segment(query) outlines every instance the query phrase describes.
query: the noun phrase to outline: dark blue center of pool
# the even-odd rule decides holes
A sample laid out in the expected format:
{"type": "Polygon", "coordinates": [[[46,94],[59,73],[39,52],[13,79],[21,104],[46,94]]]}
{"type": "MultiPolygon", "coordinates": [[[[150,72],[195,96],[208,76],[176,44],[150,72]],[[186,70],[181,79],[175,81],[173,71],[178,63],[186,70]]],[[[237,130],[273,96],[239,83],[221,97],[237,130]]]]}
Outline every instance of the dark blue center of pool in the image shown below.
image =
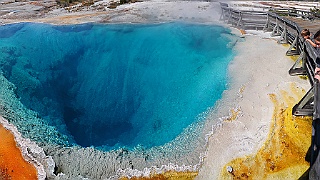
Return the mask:
{"type": "Polygon", "coordinates": [[[63,133],[73,137],[76,143],[82,146],[99,146],[106,149],[112,149],[124,146],[130,148],[140,145],[147,148],[164,144],[174,139],[188,126],[204,117],[203,113],[213,106],[226,88],[226,68],[232,57],[231,49],[226,47],[229,41],[223,34],[229,34],[227,30],[219,26],[176,23],[167,23],[152,25],[95,25],[89,24],[73,26],[54,26],[42,24],[20,24],[0,27],[3,36],[0,36],[1,56],[6,61],[2,64],[1,69],[6,78],[17,86],[16,93],[22,103],[27,107],[37,112],[40,117],[63,133]]]}

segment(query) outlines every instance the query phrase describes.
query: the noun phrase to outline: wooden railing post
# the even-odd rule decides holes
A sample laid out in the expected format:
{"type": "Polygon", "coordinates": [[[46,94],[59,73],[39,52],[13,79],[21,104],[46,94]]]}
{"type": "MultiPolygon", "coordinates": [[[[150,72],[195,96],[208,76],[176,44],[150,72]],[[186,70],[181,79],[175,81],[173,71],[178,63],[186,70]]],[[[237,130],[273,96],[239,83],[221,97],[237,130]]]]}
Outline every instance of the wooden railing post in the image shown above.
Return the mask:
{"type": "Polygon", "coordinates": [[[269,13],[267,13],[267,18],[266,23],[263,29],[264,32],[270,30],[270,24],[269,13]]]}
{"type": "Polygon", "coordinates": [[[307,75],[306,66],[306,59],[305,61],[306,57],[304,50],[297,59],[292,67],[290,68],[289,73],[291,76],[302,75],[307,75]]]}
{"type": "Polygon", "coordinates": [[[238,14],[239,15],[239,19],[237,23],[236,27],[240,27],[240,24],[242,24],[242,14],[240,10],[238,14]]]}
{"type": "Polygon", "coordinates": [[[224,10],[221,6],[221,14],[219,19],[220,21],[223,20],[223,22],[225,18],[224,14],[224,10]]]}
{"type": "Polygon", "coordinates": [[[287,27],[286,22],[284,22],[284,26],[283,33],[282,31],[279,41],[278,39],[278,43],[283,44],[288,44],[287,33],[287,27]]]}
{"type": "Polygon", "coordinates": [[[231,7],[228,12],[229,14],[227,22],[229,24],[230,23],[230,19],[232,16],[231,7]]]}
{"type": "Polygon", "coordinates": [[[294,40],[290,46],[287,52],[286,53],[287,56],[299,55],[300,54],[299,45],[299,33],[296,34],[298,35],[296,35],[294,40]]]}
{"type": "Polygon", "coordinates": [[[280,34],[280,28],[277,16],[276,19],[276,24],[271,34],[271,36],[279,36],[280,34]]]}

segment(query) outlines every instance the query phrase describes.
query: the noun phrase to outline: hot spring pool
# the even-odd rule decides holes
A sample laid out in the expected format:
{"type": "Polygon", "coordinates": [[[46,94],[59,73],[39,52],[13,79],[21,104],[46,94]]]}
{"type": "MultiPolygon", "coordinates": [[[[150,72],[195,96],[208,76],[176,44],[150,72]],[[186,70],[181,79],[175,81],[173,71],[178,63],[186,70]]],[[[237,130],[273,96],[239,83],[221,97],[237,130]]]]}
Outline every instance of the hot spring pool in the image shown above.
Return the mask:
{"type": "Polygon", "coordinates": [[[0,27],[0,64],[2,83],[2,90],[6,91],[0,96],[2,105],[1,114],[15,124],[24,136],[41,143],[47,142],[61,144],[67,146],[79,145],[83,147],[93,147],[107,151],[125,147],[130,150],[138,146],[147,149],[171,142],[188,127],[193,124],[204,120],[208,111],[214,106],[216,101],[221,98],[223,92],[227,87],[227,66],[234,56],[230,42],[230,31],[220,26],[199,24],[172,23],[154,24],[117,24],[107,25],[91,24],[56,26],[46,24],[20,23],[0,27]],[[35,117],[36,121],[30,123],[29,116],[35,117]]]}

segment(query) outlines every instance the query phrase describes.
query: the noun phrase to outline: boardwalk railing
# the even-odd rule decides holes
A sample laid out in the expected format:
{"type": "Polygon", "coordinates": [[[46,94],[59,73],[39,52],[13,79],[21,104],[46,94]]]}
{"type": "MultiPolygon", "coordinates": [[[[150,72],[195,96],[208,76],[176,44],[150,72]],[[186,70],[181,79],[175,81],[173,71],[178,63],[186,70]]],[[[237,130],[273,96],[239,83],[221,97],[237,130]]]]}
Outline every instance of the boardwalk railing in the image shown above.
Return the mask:
{"type": "Polygon", "coordinates": [[[271,12],[249,11],[245,11],[235,10],[229,7],[224,2],[221,6],[221,13],[220,20],[221,20],[239,29],[250,30],[255,30],[272,31],[271,36],[279,36],[278,43],[291,45],[286,53],[287,56],[297,55],[299,56],[296,61],[290,69],[289,74],[293,76],[298,75],[304,75],[308,77],[311,87],[301,100],[293,107],[292,114],[296,116],[313,116],[311,146],[310,150],[311,155],[310,160],[310,167],[314,164],[318,155],[320,147],[320,82],[314,78],[316,63],[320,64],[320,53],[308,43],[304,43],[304,39],[300,36],[301,28],[296,23],[285,18],[275,13],[271,12]]]}
{"type": "Polygon", "coordinates": [[[270,11],[280,15],[283,16],[302,17],[300,18],[312,20],[318,18],[319,18],[317,14],[317,13],[309,11],[296,9],[288,8],[271,8],[270,11]]]}

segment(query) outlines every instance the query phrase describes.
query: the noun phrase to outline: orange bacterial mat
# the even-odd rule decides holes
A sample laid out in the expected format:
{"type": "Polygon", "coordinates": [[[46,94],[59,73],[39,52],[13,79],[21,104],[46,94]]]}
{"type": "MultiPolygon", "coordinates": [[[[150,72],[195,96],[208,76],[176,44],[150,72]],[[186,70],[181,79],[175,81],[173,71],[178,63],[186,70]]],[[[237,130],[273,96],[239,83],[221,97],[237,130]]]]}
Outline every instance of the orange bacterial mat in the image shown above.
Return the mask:
{"type": "Polygon", "coordinates": [[[17,146],[13,135],[10,131],[6,129],[0,124],[0,179],[3,180],[36,180],[37,178],[37,172],[35,167],[24,159],[20,150],[17,146]]]}

